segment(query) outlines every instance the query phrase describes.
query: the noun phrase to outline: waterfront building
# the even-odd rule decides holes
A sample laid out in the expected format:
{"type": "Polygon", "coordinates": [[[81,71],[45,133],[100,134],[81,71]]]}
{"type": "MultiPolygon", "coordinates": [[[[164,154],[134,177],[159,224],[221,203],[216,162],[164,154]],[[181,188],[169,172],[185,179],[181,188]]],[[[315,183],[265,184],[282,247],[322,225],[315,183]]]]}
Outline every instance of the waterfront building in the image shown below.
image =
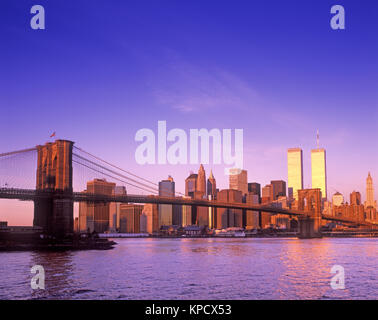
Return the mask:
{"type": "MultiPolygon", "coordinates": [[[[192,225],[192,210],[191,206],[187,205],[182,205],[182,211],[181,209],[182,217],[182,225],[183,227],[192,225]]],[[[187,196],[182,197],[185,198],[192,198],[188,196],[187,196]]]]}
{"type": "Polygon", "coordinates": [[[288,175],[288,188],[291,190],[293,199],[298,199],[298,190],[303,189],[303,154],[302,149],[298,148],[290,148],[287,152],[288,175]]]}
{"type": "MultiPolygon", "coordinates": [[[[243,222],[242,215],[242,210],[238,209],[217,208],[217,226],[216,224],[217,229],[224,229],[230,227],[242,227],[243,222]]],[[[222,190],[218,193],[217,200],[221,202],[242,203],[242,198],[243,198],[241,190],[228,189],[224,189],[226,190],[222,190]]]]}
{"type": "MultiPolygon", "coordinates": [[[[109,230],[110,203],[87,203],[81,202],[79,205],[79,230],[82,232],[93,232],[102,233],[109,230]]],[[[87,190],[83,192],[91,194],[107,195],[110,196],[113,194],[115,187],[115,183],[107,182],[106,179],[95,179],[87,183],[87,190]]]]}
{"type": "Polygon", "coordinates": [[[140,217],[142,213],[143,209],[143,205],[133,204],[121,204],[120,217],[120,227],[119,229],[121,233],[140,233],[140,217]]]}
{"type": "Polygon", "coordinates": [[[159,220],[158,205],[156,204],[145,204],[143,207],[142,213],[143,217],[143,222],[146,226],[142,228],[142,220],[141,223],[141,232],[145,232],[151,234],[155,233],[159,231],[159,220]]]}
{"type": "MultiPolygon", "coordinates": [[[[259,211],[246,210],[246,221],[245,225],[246,229],[258,229],[259,227],[259,211]]],[[[253,192],[248,192],[247,196],[246,197],[246,203],[249,204],[253,205],[257,205],[260,203],[260,199],[259,195],[253,192]]]]}
{"type": "MultiPolygon", "coordinates": [[[[159,216],[159,227],[165,225],[167,226],[172,225],[173,211],[173,206],[169,204],[159,204],[158,210],[159,216]]],[[[159,184],[159,196],[166,197],[174,197],[175,195],[175,182],[174,182],[172,177],[170,176],[169,175],[168,179],[160,181],[159,184]]]]}
{"type": "MultiPolygon", "coordinates": [[[[109,212],[109,231],[113,233],[116,232],[119,228],[120,207],[121,203],[117,203],[114,202],[110,203],[109,212]]],[[[119,196],[123,195],[125,196],[127,195],[126,188],[123,186],[115,186],[114,190],[113,191],[113,195],[119,196]]]]}
{"type": "Polygon", "coordinates": [[[248,193],[248,192],[247,171],[236,168],[234,168],[229,170],[229,189],[237,190],[241,191],[243,195],[248,193]]]}

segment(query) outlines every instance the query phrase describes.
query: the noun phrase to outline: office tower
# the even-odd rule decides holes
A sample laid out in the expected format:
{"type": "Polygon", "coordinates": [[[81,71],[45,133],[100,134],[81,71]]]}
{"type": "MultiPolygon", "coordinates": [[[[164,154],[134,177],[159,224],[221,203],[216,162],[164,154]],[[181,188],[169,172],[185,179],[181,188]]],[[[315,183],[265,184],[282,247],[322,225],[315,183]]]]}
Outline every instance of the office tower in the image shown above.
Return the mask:
{"type": "Polygon", "coordinates": [[[212,170],[210,171],[210,175],[207,181],[207,196],[212,196],[212,199],[215,199],[216,197],[216,181],[213,175],[212,170]]]}
{"type": "Polygon", "coordinates": [[[325,149],[321,148],[319,148],[311,151],[311,157],[312,179],[312,187],[313,189],[318,188],[321,190],[322,196],[323,199],[327,199],[327,185],[326,162],[326,153],[325,149]]]}
{"type": "MultiPolygon", "coordinates": [[[[191,206],[186,205],[182,205],[182,225],[183,227],[187,226],[192,225],[192,210],[191,206]]],[[[186,196],[182,198],[190,198],[192,197],[186,196]]]]}
{"type": "Polygon", "coordinates": [[[229,189],[237,190],[241,191],[243,195],[248,193],[248,192],[247,171],[235,168],[229,170],[229,189]]]}
{"type": "Polygon", "coordinates": [[[286,197],[286,182],[282,180],[273,180],[274,181],[271,181],[272,190],[271,188],[272,194],[271,196],[272,200],[276,200],[280,197],[286,197]]]}
{"type": "MultiPolygon", "coordinates": [[[[109,231],[112,232],[116,232],[119,228],[120,207],[121,203],[116,203],[112,202],[111,204],[110,202],[109,213],[109,231]]],[[[114,190],[113,191],[113,195],[119,196],[122,195],[127,195],[126,188],[123,186],[115,186],[114,190]]]]}
{"type": "Polygon", "coordinates": [[[366,180],[366,200],[364,205],[366,209],[367,208],[370,207],[377,208],[377,204],[375,200],[374,199],[374,195],[373,180],[371,176],[370,171],[366,180]]]}
{"type": "Polygon", "coordinates": [[[191,172],[189,176],[186,178],[185,183],[185,195],[190,197],[193,198],[194,198],[194,194],[197,189],[197,179],[198,175],[191,172]]]}
{"type": "Polygon", "coordinates": [[[182,226],[182,205],[173,205],[172,220],[172,225],[181,226],[182,226]]]}
{"type": "Polygon", "coordinates": [[[335,206],[339,206],[343,204],[344,202],[344,198],[342,194],[338,192],[336,192],[332,197],[332,205],[335,206]]]}
{"type": "Polygon", "coordinates": [[[145,216],[145,222],[146,226],[144,227],[142,231],[142,222],[141,225],[141,232],[145,232],[151,234],[152,234],[159,231],[159,222],[158,205],[156,204],[146,204],[143,206],[142,215],[145,216]]]}
{"type": "Polygon", "coordinates": [[[350,204],[353,205],[360,205],[362,204],[361,200],[361,196],[360,192],[353,191],[350,195],[350,204]]]}
{"type": "Polygon", "coordinates": [[[262,189],[262,193],[261,202],[264,203],[268,203],[272,201],[273,200],[272,197],[273,194],[272,189],[272,185],[269,184],[269,185],[264,186],[262,189]]]}
{"type": "MultiPolygon", "coordinates": [[[[222,229],[230,227],[242,227],[242,211],[243,210],[239,209],[217,208],[217,229],[222,229]]],[[[221,190],[218,194],[217,200],[221,202],[238,203],[242,203],[243,194],[240,190],[227,189],[225,190],[221,190]]]]}
{"type": "MultiPolygon", "coordinates": [[[[259,228],[259,211],[246,210],[246,229],[255,229],[259,228]]],[[[247,195],[246,199],[246,203],[249,204],[253,205],[257,205],[260,203],[260,199],[259,195],[253,192],[249,192],[247,195]]]]}
{"type": "Polygon", "coordinates": [[[120,209],[120,232],[123,233],[140,233],[140,217],[142,213],[143,209],[143,205],[131,204],[121,204],[120,209]]]}
{"type": "Polygon", "coordinates": [[[298,190],[303,189],[303,156],[302,149],[298,148],[292,148],[287,151],[288,174],[288,189],[292,190],[292,194],[293,198],[298,199],[298,190]]]}
{"type": "Polygon", "coordinates": [[[259,200],[260,202],[261,196],[261,185],[259,183],[253,182],[252,183],[248,183],[248,193],[252,193],[253,194],[258,195],[259,200]]]}
{"type": "MultiPolygon", "coordinates": [[[[173,211],[173,206],[168,204],[159,204],[159,227],[163,225],[172,225],[173,211]]],[[[174,182],[172,177],[170,175],[167,180],[163,180],[159,182],[159,196],[166,197],[174,197],[175,195],[175,182],[174,182]]]]}
{"type": "MultiPolygon", "coordinates": [[[[79,205],[79,218],[81,226],[80,227],[81,231],[87,232],[85,231],[101,233],[108,231],[109,227],[110,203],[93,203],[87,202],[79,205]]],[[[87,183],[87,190],[83,191],[91,194],[98,194],[111,196],[115,189],[115,183],[108,182],[104,179],[95,179],[87,183]]]]}
{"type": "Polygon", "coordinates": [[[201,164],[198,172],[197,181],[197,190],[195,190],[199,192],[203,195],[206,195],[206,176],[204,168],[202,164],[201,164]]]}
{"type": "MultiPolygon", "coordinates": [[[[272,196],[273,194],[272,189],[272,185],[269,184],[262,188],[262,191],[261,204],[265,204],[267,205],[271,203],[273,201],[272,196]]],[[[260,215],[260,226],[261,228],[265,228],[269,226],[271,223],[271,214],[267,212],[261,212],[260,215]]]]}

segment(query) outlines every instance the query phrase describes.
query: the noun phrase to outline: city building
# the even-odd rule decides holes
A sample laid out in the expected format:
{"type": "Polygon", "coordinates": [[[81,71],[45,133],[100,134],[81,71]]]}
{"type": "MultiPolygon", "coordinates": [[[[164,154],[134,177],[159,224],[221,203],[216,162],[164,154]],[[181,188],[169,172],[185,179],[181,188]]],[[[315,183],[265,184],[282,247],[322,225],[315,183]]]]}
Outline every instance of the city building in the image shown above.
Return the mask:
{"type": "MultiPolygon", "coordinates": [[[[259,211],[246,210],[246,219],[245,225],[246,229],[258,229],[259,227],[259,211]]],[[[246,203],[252,205],[258,205],[260,202],[260,198],[259,194],[256,194],[254,189],[254,191],[249,191],[246,197],[246,203]]]]}
{"type": "Polygon", "coordinates": [[[156,204],[145,204],[143,207],[142,213],[143,219],[142,219],[141,220],[141,230],[139,231],[151,234],[155,233],[159,231],[159,220],[158,205],[156,204]]]}
{"type": "Polygon", "coordinates": [[[286,197],[286,182],[282,180],[274,180],[270,182],[272,187],[271,190],[272,194],[271,197],[272,201],[276,200],[280,197],[286,197]]]}
{"type": "Polygon", "coordinates": [[[344,202],[344,198],[342,194],[338,192],[336,192],[332,197],[332,205],[335,206],[339,206],[343,204],[344,202]]]}
{"type": "Polygon", "coordinates": [[[207,196],[211,196],[213,198],[211,199],[216,199],[216,181],[213,175],[212,171],[211,169],[209,177],[207,181],[207,196]]]}
{"type": "Polygon", "coordinates": [[[365,208],[372,207],[376,209],[377,209],[377,204],[375,200],[374,199],[374,193],[373,180],[371,176],[370,171],[366,180],[366,200],[364,204],[365,208]]]}
{"type": "MultiPolygon", "coordinates": [[[[81,202],[79,205],[79,230],[82,232],[92,232],[103,233],[109,230],[110,203],[89,203],[81,202]]],[[[92,181],[87,182],[87,190],[83,192],[91,194],[98,194],[111,196],[114,192],[115,188],[115,183],[107,182],[106,179],[95,179],[92,181]]]]}
{"type": "Polygon", "coordinates": [[[288,187],[291,191],[290,192],[290,196],[292,192],[292,198],[298,199],[298,190],[303,189],[303,154],[302,149],[298,148],[290,148],[287,152],[288,175],[288,187]]]}
{"type": "Polygon", "coordinates": [[[247,171],[236,168],[234,168],[229,170],[229,189],[237,190],[241,191],[243,195],[248,193],[247,171]]]}
{"type": "Polygon", "coordinates": [[[203,165],[201,164],[198,172],[197,179],[197,187],[196,191],[197,191],[203,195],[204,197],[206,194],[206,174],[203,165]]]}
{"type": "MultiPolygon", "coordinates": [[[[242,210],[238,209],[217,208],[217,229],[224,229],[230,227],[243,227],[242,210]]],[[[236,203],[242,203],[243,196],[241,190],[228,189],[219,191],[217,201],[223,202],[236,203]]]]}
{"type": "Polygon", "coordinates": [[[327,184],[326,161],[326,153],[325,149],[321,148],[319,148],[311,150],[311,157],[312,179],[312,189],[320,188],[322,195],[322,199],[327,199],[327,184]]]}
{"type": "MultiPolygon", "coordinates": [[[[109,213],[109,231],[112,232],[116,232],[119,230],[119,226],[120,208],[121,203],[116,203],[112,202],[111,204],[110,202],[109,213]]],[[[123,186],[115,186],[114,190],[113,191],[113,195],[119,196],[123,195],[127,195],[126,188],[123,186]]]]}
{"type": "MultiPolygon", "coordinates": [[[[192,210],[191,206],[186,205],[182,205],[182,211],[181,209],[182,215],[182,225],[183,227],[192,225],[192,210]]],[[[186,196],[182,198],[190,198],[192,197],[186,196]]]]}
{"type": "Polygon", "coordinates": [[[350,204],[353,205],[360,205],[362,204],[361,200],[361,196],[360,192],[353,191],[350,195],[350,204]]]}
{"type": "Polygon", "coordinates": [[[194,198],[194,194],[197,190],[197,179],[198,175],[191,172],[189,176],[186,178],[185,183],[185,195],[190,197],[193,198],[194,198]]]}
{"type": "MultiPolygon", "coordinates": [[[[262,191],[261,204],[270,204],[273,200],[272,195],[273,197],[273,193],[272,189],[273,189],[272,185],[269,184],[262,188],[262,191]]],[[[261,212],[260,215],[260,227],[262,228],[266,228],[270,226],[271,222],[271,214],[267,212],[261,212]]]]}
{"type": "MultiPolygon", "coordinates": [[[[169,204],[159,204],[158,210],[159,214],[159,227],[165,225],[167,226],[172,225],[173,213],[173,206],[169,204]]],[[[170,176],[169,175],[168,179],[160,181],[159,184],[159,196],[166,197],[174,197],[175,195],[175,182],[174,182],[172,177],[170,176]]]]}
{"type": "Polygon", "coordinates": [[[122,233],[140,233],[140,219],[143,209],[143,205],[133,204],[121,204],[120,217],[120,226],[119,231],[122,233]]]}
{"type": "Polygon", "coordinates": [[[260,202],[261,196],[261,185],[259,183],[253,182],[252,183],[248,183],[248,193],[255,194],[253,195],[258,195],[259,200],[260,202]]]}

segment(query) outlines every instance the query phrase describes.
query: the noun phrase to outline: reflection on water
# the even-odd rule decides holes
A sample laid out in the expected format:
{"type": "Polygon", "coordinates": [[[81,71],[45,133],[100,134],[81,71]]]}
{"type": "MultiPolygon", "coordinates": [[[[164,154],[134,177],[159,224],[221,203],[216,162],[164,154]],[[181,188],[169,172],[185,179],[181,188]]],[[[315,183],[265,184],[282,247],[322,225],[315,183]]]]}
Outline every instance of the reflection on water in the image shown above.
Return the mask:
{"type": "Polygon", "coordinates": [[[0,299],[378,299],[378,273],[377,269],[378,257],[378,239],[317,239],[309,240],[287,239],[213,239],[117,239],[118,244],[114,250],[104,251],[56,252],[26,252],[0,253],[0,299]],[[33,265],[44,265],[46,275],[45,290],[32,290],[30,286],[31,275],[30,270],[33,265]],[[331,274],[331,267],[336,264],[345,267],[345,290],[332,290],[330,286],[331,274]]]}

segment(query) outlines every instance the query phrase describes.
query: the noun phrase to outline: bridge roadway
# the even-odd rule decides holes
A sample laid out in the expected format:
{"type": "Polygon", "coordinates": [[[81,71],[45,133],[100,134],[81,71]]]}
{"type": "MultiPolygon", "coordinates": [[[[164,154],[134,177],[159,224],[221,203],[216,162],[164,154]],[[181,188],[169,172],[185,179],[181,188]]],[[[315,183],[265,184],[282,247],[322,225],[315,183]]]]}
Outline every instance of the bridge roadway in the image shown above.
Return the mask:
{"type": "MultiPolygon", "coordinates": [[[[217,208],[241,209],[266,212],[274,214],[283,214],[291,216],[306,216],[310,215],[306,211],[302,211],[291,209],[284,209],[270,205],[255,205],[244,203],[234,203],[222,202],[215,200],[205,200],[177,197],[165,197],[150,195],[112,195],[112,196],[97,194],[93,194],[81,192],[73,192],[71,193],[50,191],[40,191],[32,189],[0,188],[0,199],[16,199],[26,201],[33,201],[38,198],[71,199],[75,202],[108,202],[133,203],[169,204],[212,207],[217,208]]],[[[322,215],[322,219],[358,225],[372,226],[377,224],[368,222],[351,220],[344,218],[325,215],[322,215]]]]}

